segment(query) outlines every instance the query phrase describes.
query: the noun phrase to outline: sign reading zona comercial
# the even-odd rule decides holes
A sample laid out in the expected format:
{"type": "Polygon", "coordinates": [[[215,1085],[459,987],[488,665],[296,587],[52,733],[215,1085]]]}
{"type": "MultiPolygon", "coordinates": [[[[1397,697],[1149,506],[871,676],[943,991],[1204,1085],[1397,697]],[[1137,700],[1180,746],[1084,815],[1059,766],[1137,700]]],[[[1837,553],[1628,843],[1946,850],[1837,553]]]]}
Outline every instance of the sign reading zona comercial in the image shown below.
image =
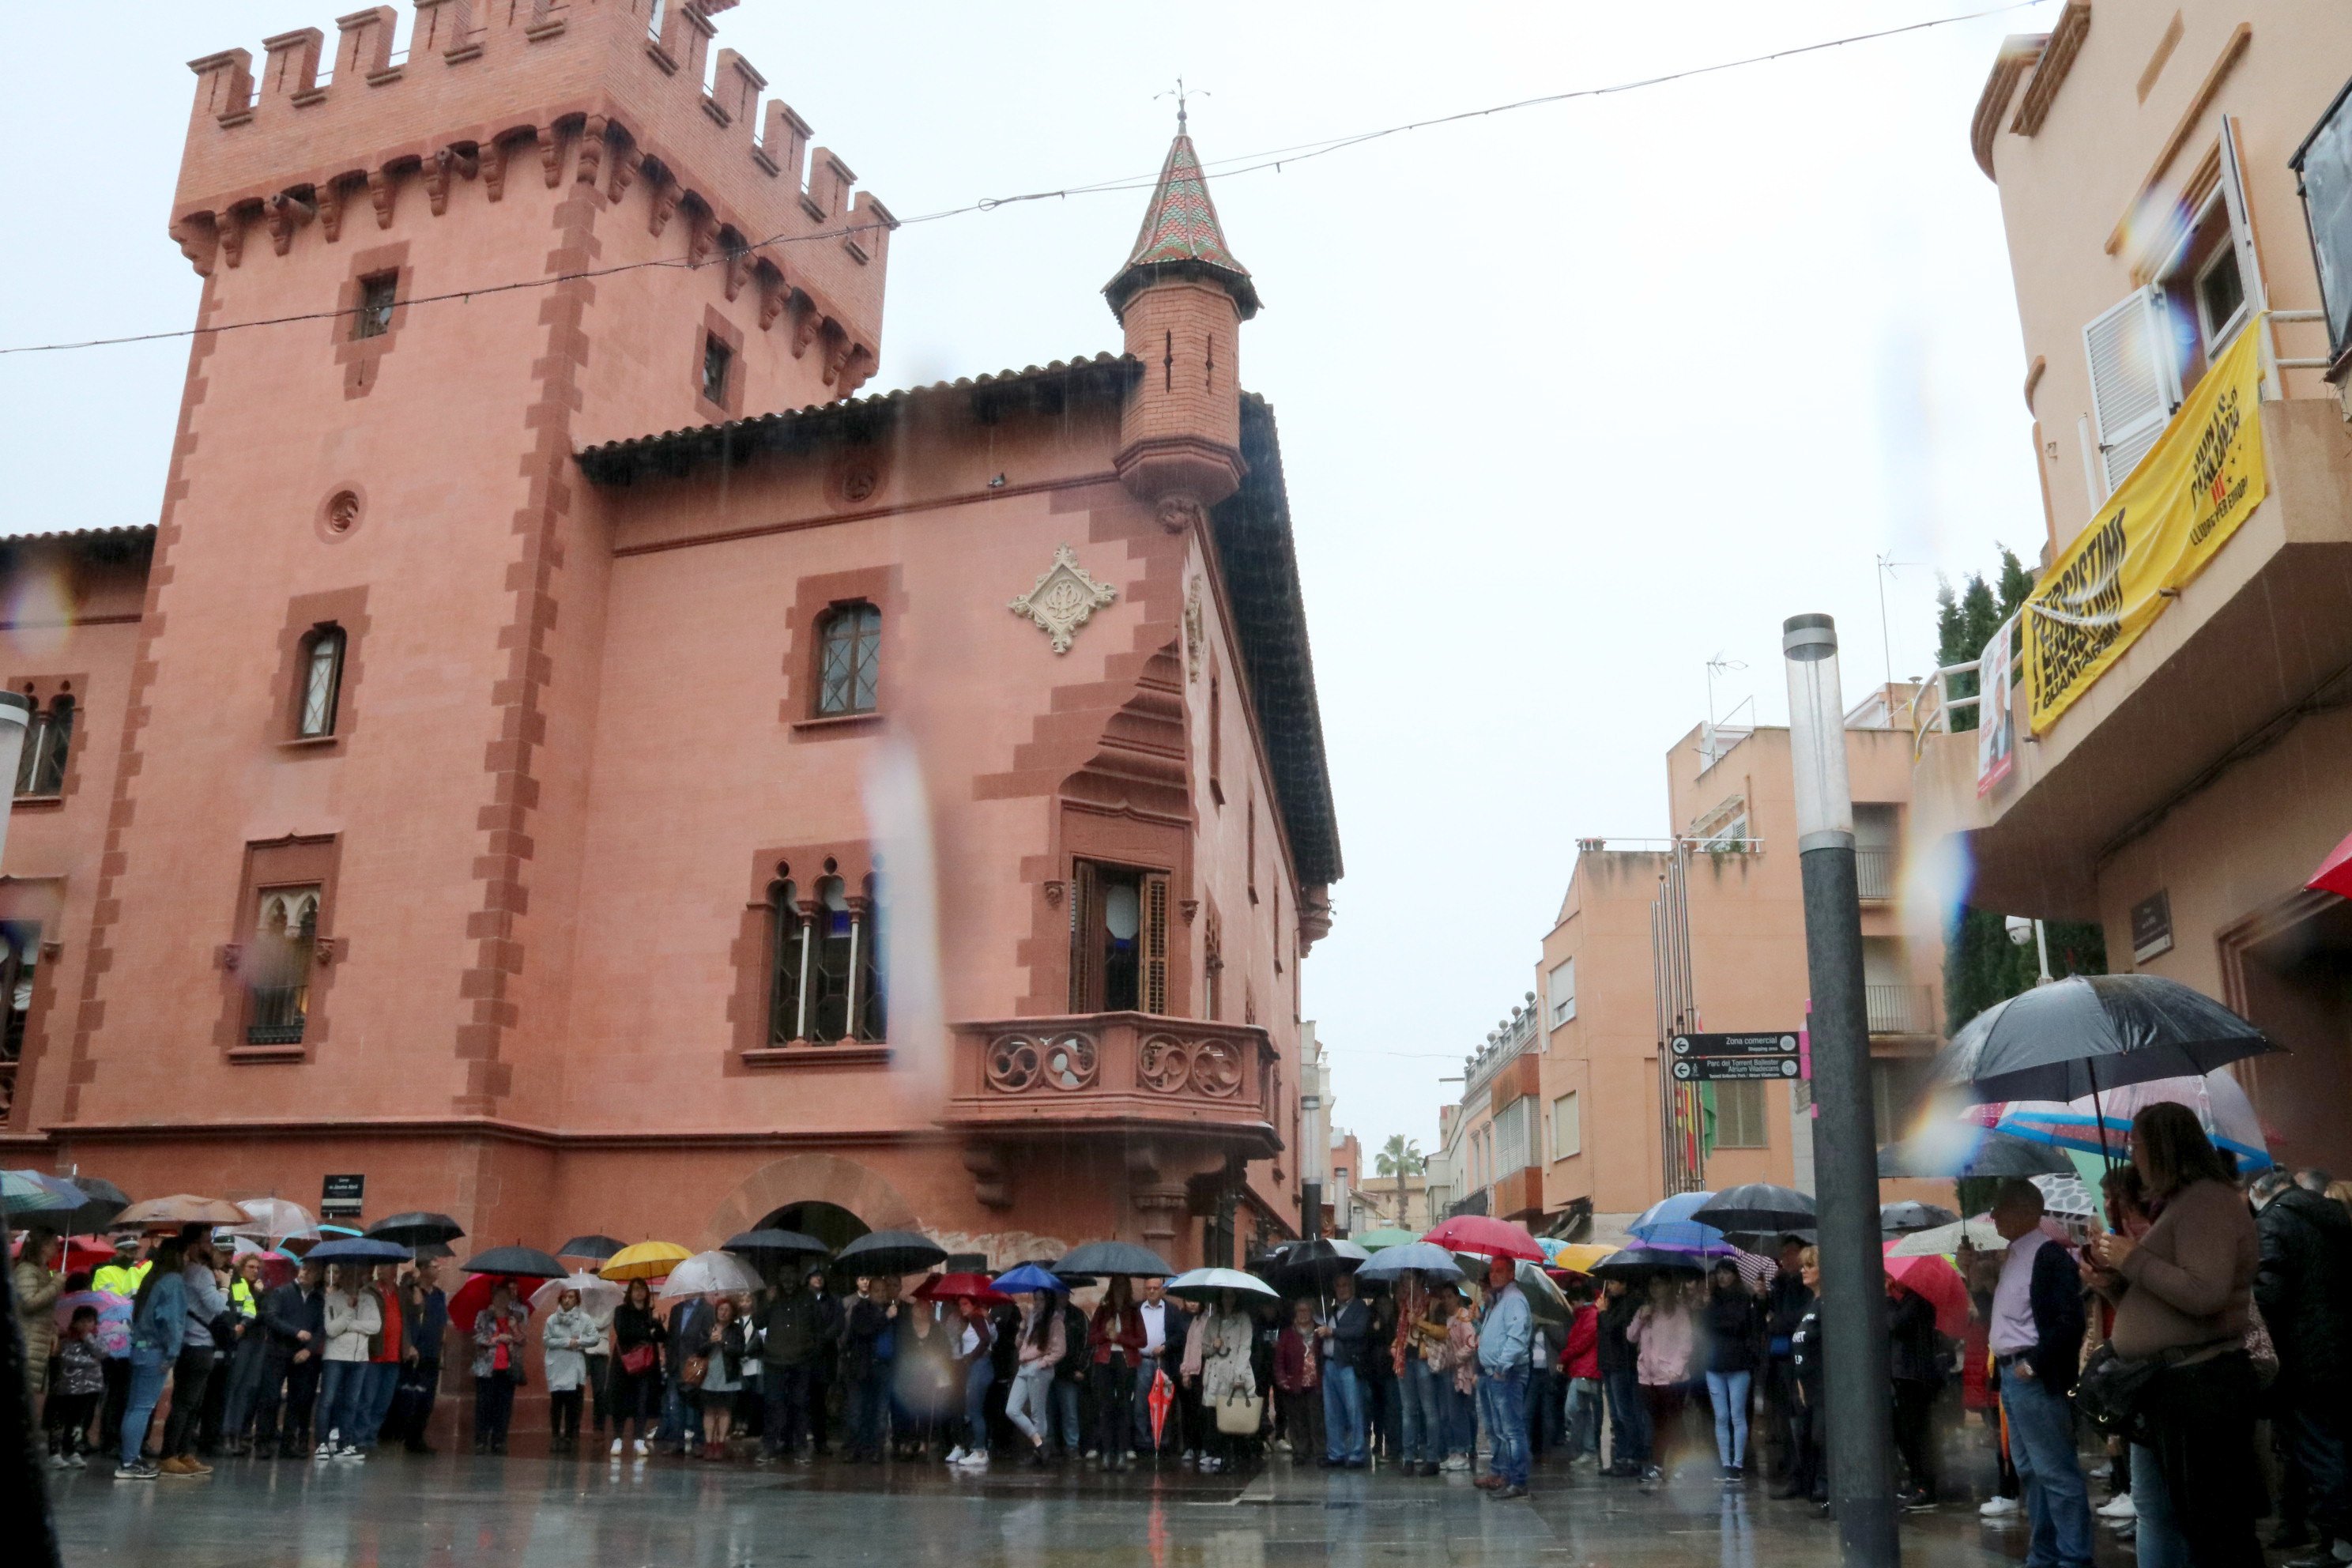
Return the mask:
{"type": "Polygon", "coordinates": [[[1744,1034],[1690,1034],[1675,1036],[1669,1044],[1673,1077],[1678,1081],[1696,1082],[1765,1079],[1794,1079],[1800,1075],[1799,1039],[1795,1031],[1744,1034]]]}

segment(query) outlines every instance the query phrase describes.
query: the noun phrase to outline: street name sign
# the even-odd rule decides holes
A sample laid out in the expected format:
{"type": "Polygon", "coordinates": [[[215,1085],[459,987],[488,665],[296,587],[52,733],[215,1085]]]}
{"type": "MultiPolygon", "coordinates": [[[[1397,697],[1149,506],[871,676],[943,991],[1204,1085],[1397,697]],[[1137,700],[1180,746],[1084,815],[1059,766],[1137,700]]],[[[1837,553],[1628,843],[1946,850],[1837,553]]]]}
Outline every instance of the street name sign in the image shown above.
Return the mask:
{"type": "Polygon", "coordinates": [[[1800,1076],[1799,1037],[1795,1031],[1744,1034],[1688,1034],[1674,1036],[1669,1046],[1673,1077],[1682,1082],[1761,1080],[1794,1080],[1800,1076]]]}

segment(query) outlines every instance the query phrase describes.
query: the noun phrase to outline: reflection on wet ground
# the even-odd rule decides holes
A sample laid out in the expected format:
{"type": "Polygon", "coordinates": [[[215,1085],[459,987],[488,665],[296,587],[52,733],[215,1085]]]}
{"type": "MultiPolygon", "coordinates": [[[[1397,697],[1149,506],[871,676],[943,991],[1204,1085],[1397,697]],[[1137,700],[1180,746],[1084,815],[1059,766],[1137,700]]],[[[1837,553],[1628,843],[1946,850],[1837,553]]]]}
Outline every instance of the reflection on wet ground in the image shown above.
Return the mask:
{"type": "MultiPolygon", "coordinates": [[[[1658,1493],[1551,1466],[1539,1469],[1531,1502],[1489,1503],[1460,1475],[1423,1479],[1276,1466],[1243,1476],[1140,1471],[1114,1476],[1001,1467],[978,1477],[918,1465],[759,1468],[657,1458],[646,1463],[384,1455],[363,1465],[225,1460],[210,1478],[116,1484],[101,1469],[61,1479],[55,1494],[68,1568],[105,1563],[218,1568],[562,1565],[565,1568],[744,1568],[767,1563],[885,1562],[910,1568],[1056,1568],[1108,1562],[1160,1568],[1278,1568],[1395,1563],[1762,1568],[1836,1562],[1835,1529],[1806,1507],[1695,1479],[1658,1493]]],[[[1906,1562],[1932,1568],[1994,1568],[2022,1556],[2024,1531],[1979,1526],[1972,1504],[1956,1504],[1905,1522],[1906,1562]]],[[[2102,1541],[2101,1568],[2127,1562],[2126,1552],[2102,1541]]]]}

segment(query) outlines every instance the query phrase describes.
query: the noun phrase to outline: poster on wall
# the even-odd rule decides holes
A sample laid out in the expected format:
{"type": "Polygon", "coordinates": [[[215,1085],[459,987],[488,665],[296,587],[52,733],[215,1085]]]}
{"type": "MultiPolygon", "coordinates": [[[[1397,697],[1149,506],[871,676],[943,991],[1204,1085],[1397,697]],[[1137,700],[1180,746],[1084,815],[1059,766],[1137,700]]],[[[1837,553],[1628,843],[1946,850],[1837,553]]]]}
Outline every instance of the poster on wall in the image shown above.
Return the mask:
{"type": "Polygon", "coordinates": [[[1990,794],[2011,772],[2014,762],[2015,723],[2010,699],[2012,681],[2011,639],[2016,622],[2004,622],[1985,647],[1978,664],[1978,770],[1976,792],[1980,798],[1990,794]]]}

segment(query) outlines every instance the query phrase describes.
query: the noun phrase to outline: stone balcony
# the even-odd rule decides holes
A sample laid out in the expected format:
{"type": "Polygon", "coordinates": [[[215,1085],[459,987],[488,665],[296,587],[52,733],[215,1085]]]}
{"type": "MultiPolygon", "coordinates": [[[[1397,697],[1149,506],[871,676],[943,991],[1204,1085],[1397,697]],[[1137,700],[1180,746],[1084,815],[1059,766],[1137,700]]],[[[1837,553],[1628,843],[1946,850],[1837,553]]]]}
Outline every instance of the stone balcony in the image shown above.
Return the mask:
{"type": "Polygon", "coordinates": [[[1271,1156],[1283,1147],[1268,1111],[1276,1052],[1263,1028],[1127,1012],[955,1023],[950,1097],[940,1119],[946,1127],[962,1132],[1005,1136],[1138,1131],[1213,1140],[1250,1159],[1271,1156]]]}

